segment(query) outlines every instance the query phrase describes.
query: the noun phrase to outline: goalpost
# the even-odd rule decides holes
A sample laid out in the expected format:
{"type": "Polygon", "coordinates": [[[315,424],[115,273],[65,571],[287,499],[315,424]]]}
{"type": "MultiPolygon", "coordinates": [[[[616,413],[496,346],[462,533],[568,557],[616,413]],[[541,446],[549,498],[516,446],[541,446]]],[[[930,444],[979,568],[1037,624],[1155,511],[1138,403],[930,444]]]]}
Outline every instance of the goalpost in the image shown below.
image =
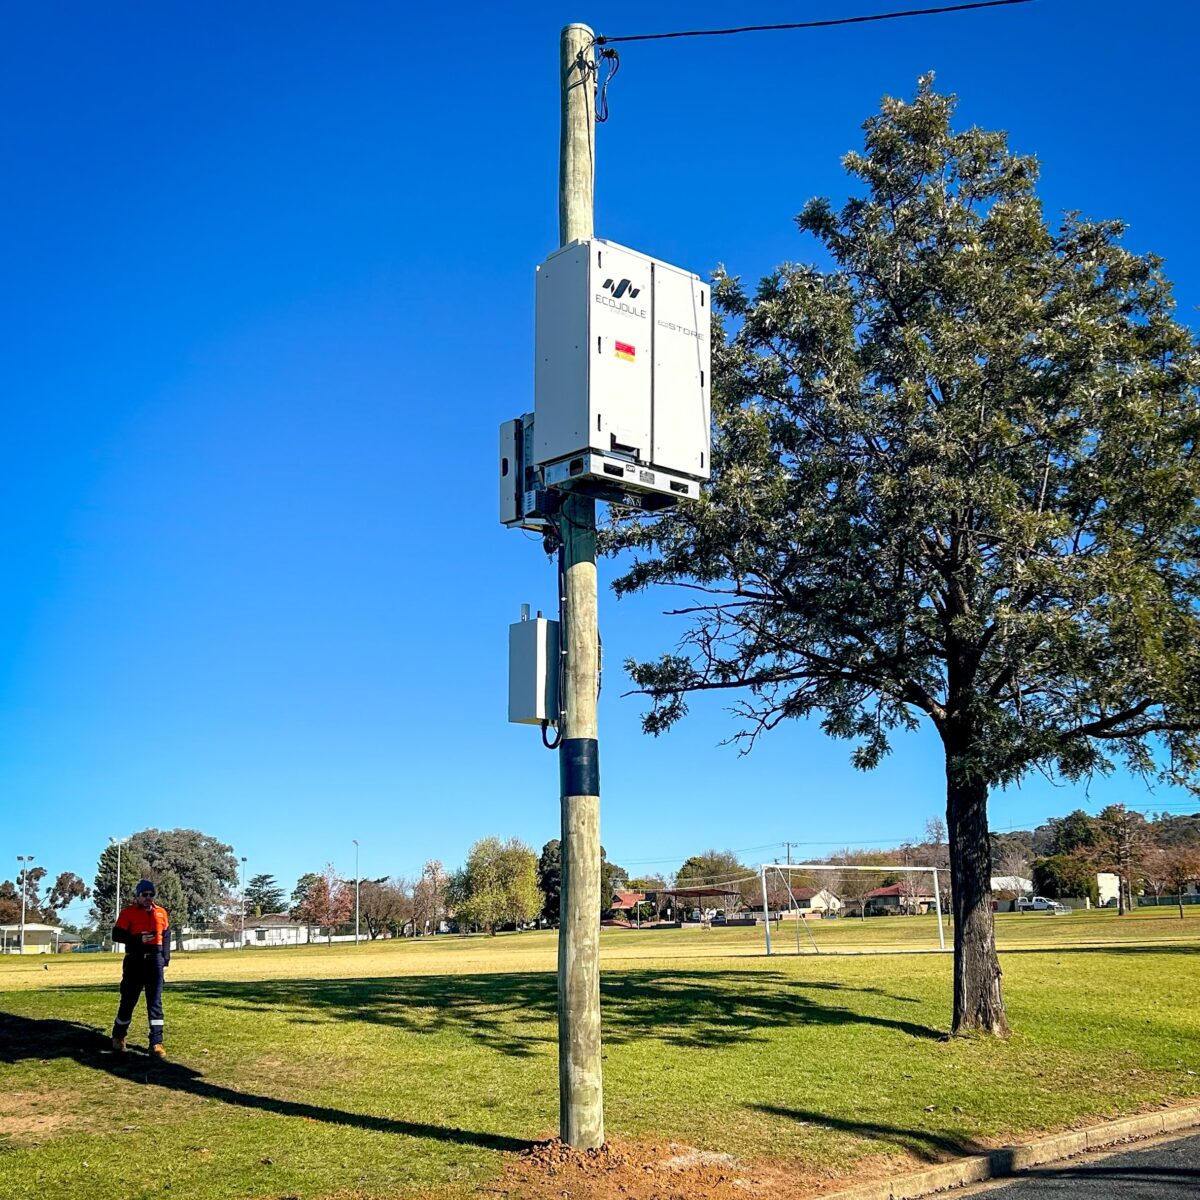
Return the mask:
{"type": "MultiPolygon", "coordinates": [[[[820,863],[788,864],[770,863],[761,865],[759,871],[762,893],[762,904],[767,956],[772,955],[771,920],[768,892],[768,872],[775,872],[787,891],[789,913],[795,908],[797,950],[799,954],[799,924],[804,925],[815,952],[821,953],[808,922],[801,914],[801,910],[792,888],[791,876],[796,873],[811,875],[823,872],[836,874],[853,873],[870,873],[878,875],[907,875],[918,881],[925,876],[932,879],[932,893],[937,920],[939,949],[945,951],[946,944],[938,874],[946,869],[927,866],[899,866],[892,864],[859,864],[855,865],[820,863]]],[[[865,910],[865,897],[862,901],[865,910]]]]}

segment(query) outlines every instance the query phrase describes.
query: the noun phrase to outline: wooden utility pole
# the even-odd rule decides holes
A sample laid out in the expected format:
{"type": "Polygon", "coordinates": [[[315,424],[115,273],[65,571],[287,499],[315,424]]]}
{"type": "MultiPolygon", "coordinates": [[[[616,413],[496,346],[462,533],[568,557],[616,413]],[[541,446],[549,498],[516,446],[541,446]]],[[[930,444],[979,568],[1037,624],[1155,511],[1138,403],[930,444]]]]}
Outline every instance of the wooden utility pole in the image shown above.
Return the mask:
{"type": "MultiPolygon", "coordinates": [[[[596,1148],[604,1142],[599,972],[600,866],[598,735],[597,723],[598,645],[595,499],[566,493],[557,519],[564,557],[562,643],[564,647],[560,760],[561,831],[561,888],[558,970],[560,1137],[575,1148],[596,1148]]],[[[560,244],[592,237],[595,147],[595,103],[594,32],[584,24],[571,24],[562,30],[560,44],[561,123],[559,189],[560,244]]]]}

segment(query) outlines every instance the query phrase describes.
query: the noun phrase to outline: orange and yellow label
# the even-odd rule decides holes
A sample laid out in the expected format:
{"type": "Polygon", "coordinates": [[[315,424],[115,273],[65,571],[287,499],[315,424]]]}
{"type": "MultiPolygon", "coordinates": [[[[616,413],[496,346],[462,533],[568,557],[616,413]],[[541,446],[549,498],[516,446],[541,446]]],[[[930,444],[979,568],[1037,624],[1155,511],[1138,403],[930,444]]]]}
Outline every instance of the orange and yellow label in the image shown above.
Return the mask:
{"type": "Polygon", "coordinates": [[[635,361],[636,351],[635,346],[619,341],[615,341],[615,350],[616,356],[622,360],[631,362],[635,361]]]}

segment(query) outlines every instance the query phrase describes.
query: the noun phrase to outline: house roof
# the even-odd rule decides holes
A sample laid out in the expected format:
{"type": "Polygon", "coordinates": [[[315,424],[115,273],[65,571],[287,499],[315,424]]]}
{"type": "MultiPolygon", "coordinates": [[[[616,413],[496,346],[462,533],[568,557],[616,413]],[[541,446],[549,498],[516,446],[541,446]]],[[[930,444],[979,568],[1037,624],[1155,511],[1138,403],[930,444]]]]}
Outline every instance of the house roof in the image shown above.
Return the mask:
{"type": "Polygon", "coordinates": [[[797,887],[790,890],[791,894],[794,898],[811,900],[820,894],[820,890],[807,887],[797,887]]]}
{"type": "Polygon", "coordinates": [[[258,917],[248,918],[247,925],[253,923],[253,927],[293,927],[302,928],[306,927],[304,922],[295,920],[286,913],[273,913],[271,914],[263,914],[258,917]]]}
{"type": "Polygon", "coordinates": [[[915,885],[907,885],[902,882],[875,889],[867,893],[867,898],[899,897],[903,895],[918,898],[931,898],[932,894],[926,890],[923,884],[915,885]]]}
{"type": "Polygon", "coordinates": [[[646,898],[645,893],[638,891],[615,891],[613,897],[613,908],[629,908],[634,906],[646,898]]]}
{"type": "Polygon", "coordinates": [[[1032,880],[1016,875],[992,877],[989,881],[992,891],[1008,891],[1031,892],[1035,889],[1032,880]]]}
{"type": "MultiPolygon", "coordinates": [[[[55,932],[60,930],[59,926],[26,921],[24,925],[25,933],[34,932],[55,932]]],[[[21,927],[19,923],[0,926],[0,931],[7,933],[15,933],[19,934],[21,927]]]]}

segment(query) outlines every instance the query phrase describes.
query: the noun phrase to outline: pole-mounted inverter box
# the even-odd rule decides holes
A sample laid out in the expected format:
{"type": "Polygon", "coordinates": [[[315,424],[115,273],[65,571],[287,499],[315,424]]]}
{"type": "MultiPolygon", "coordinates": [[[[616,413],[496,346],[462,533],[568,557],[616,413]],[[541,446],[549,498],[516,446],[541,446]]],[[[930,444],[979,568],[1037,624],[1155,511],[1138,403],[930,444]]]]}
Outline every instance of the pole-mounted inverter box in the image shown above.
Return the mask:
{"type": "Polygon", "coordinates": [[[568,482],[569,474],[592,473],[625,474],[625,482],[667,492],[666,475],[674,492],[694,496],[710,472],[710,288],[694,274],[616,244],[595,238],[574,242],[549,257],[537,271],[534,460],[550,483],[568,482]]]}
{"type": "Polygon", "coordinates": [[[539,725],[545,722],[554,723],[559,720],[558,697],[559,673],[559,622],[543,618],[540,612],[533,619],[527,616],[527,605],[521,620],[509,626],[509,689],[508,722],[539,725]]]}

